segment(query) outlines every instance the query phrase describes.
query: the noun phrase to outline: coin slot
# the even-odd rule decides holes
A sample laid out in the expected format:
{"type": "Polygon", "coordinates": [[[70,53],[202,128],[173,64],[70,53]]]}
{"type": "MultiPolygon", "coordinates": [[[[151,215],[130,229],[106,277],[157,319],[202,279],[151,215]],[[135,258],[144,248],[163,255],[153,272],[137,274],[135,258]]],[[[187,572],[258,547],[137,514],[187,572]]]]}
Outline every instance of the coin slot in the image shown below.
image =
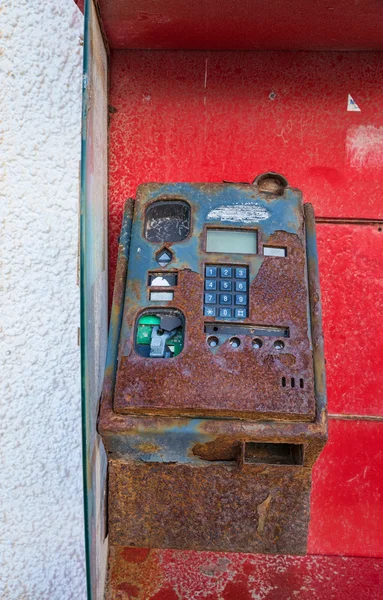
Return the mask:
{"type": "MultiPolygon", "coordinates": [[[[230,323],[217,323],[205,322],[204,327],[205,333],[219,332],[221,334],[238,336],[239,335],[262,336],[269,337],[281,337],[290,338],[290,332],[288,327],[269,327],[257,325],[253,325],[230,323]]],[[[277,341],[282,344],[284,348],[284,342],[280,340],[277,341]]]]}

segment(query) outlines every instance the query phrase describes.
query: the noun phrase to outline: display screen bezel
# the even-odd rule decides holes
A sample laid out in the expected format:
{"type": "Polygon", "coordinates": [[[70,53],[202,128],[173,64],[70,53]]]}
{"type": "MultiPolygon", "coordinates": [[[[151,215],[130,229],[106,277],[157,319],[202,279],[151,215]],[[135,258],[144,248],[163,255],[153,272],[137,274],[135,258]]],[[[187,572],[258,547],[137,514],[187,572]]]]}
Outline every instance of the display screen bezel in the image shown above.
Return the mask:
{"type": "Polygon", "coordinates": [[[211,254],[229,254],[244,255],[253,256],[258,254],[258,248],[259,238],[258,229],[248,228],[215,227],[207,227],[205,233],[205,252],[211,254]],[[222,234],[222,241],[225,234],[238,234],[238,239],[244,234],[252,234],[253,237],[255,249],[254,251],[243,251],[239,250],[233,251],[222,246],[217,249],[210,249],[209,244],[209,236],[213,233],[218,233],[218,235],[222,234]]]}

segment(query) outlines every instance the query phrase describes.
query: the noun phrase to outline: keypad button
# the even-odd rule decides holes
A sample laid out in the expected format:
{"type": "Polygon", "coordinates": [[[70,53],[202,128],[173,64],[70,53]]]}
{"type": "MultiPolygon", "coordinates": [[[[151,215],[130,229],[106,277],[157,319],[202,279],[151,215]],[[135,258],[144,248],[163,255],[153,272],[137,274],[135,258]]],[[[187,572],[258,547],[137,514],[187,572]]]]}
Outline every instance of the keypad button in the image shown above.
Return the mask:
{"type": "Polygon", "coordinates": [[[232,281],[230,280],[221,280],[220,283],[220,290],[223,291],[231,291],[232,289],[232,281]]]}
{"type": "Polygon", "coordinates": [[[213,306],[205,306],[204,309],[204,316],[216,317],[216,308],[213,306]]]}
{"type": "Polygon", "coordinates": [[[245,268],[236,268],[235,271],[235,277],[239,279],[246,279],[247,277],[247,269],[245,268]]]}
{"type": "Polygon", "coordinates": [[[219,308],[219,317],[226,318],[231,318],[232,316],[232,309],[230,308],[219,308]]]}
{"type": "Polygon", "coordinates": [[[247,290],[247,282],[245,281],[236,281],[235,284],[235,291],[242,292],[246,292],[247,290]]]}
{"type": "Polygon", "coordinates": [[[223,278],[231,278],[232,276],[232,268],[230,267],[221,267],[220,270],[220,276],[223,278]]]}
{"type": "Polygon", "coordinates": [[[247,303],[247,297],[246,295],[236,294],[235,297],[235,304],[238,305],[246,305],[247,303]]]}
{"type": "Polygon", "coordinates": [[[247,310],[244,308],[236,308],[235,311],[235,317],[238,318],[244,319],[247,318],[247,310]]]}
{"type": "Polygon", "coordinates": [[[217,267],[210,266],[206,266],[208,267],[205,267],[205,276],[209,278],[212,277],[216,277],[217,275],[217,267]]]}
{"type": "Polygon", "coordinates": [[[230,294],[220,294],[219,299],[219,303],[222,304],[229,304],[229,306],[232,302],[232,295],[230,294]]]}
{"type": "Polygon", "coordinates": [[[216,290],[217,288],[217,281],[215,280],[210,280],[206,279],[205,282],[205,290],[216,290]]]}
{"type": "Polygon", "coordinates": [[[217,295],[214,293],[205,293],[204,298],[205,296],[205,304],[215,304],[217,295]]]}

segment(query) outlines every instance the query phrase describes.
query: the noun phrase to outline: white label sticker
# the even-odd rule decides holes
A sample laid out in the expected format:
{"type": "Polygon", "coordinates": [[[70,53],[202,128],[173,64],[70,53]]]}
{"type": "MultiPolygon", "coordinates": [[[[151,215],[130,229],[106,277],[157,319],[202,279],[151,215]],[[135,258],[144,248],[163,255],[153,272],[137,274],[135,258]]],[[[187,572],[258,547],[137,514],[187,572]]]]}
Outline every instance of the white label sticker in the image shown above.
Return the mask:
{"type": "Polygon", "coordinates": [[[348,94],[347,109],[347,111],[357,112],[361,112],[361,110],[358,105],[355,101],[350,94],[348,94]]]}
{"type": "Polygon", "coordinates": [[[166,287],[170,286],[170,284],[168,280],[160,276],[156,276],[151,282],[151,286],[156,287],[166,287]]]}
{"type": "Polygon", "coordinates": [[[150,301],[161,301],[163,302],[172,301],[174,297],[174,292],[150,292],[150,301]]]}
{"type": "Polygon", "coordinates": [[[268,247],[264,246],[263,251],[264,256],[283,257],[287,256],[286,255],[286,248],[280,247],[268,247]]]}
{"type": "Polygon", "coordinates": [[[267,209],[255,203],[244,203],[246,204],[230,205],[223,205],[216,208],[209,212],[206,219],[213,220],[217,220],[227,222],[239,222],[249,224],[265,220],[269,218],[270,214],[267,209]]]}

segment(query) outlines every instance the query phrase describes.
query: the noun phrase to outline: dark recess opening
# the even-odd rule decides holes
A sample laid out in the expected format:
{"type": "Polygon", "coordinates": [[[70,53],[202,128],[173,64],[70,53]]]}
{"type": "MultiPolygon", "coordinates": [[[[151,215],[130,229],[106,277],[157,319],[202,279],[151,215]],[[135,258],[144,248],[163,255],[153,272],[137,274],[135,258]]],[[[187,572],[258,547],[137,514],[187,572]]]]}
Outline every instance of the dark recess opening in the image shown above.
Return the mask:
{"type": "Polygon", "coordinates": [[[256,464],[287,465],[303,465],[304,448],[303,444],[275,443],[265,443],[247,442],[245,444],[244,455],[244,463],[256,464]]]}

